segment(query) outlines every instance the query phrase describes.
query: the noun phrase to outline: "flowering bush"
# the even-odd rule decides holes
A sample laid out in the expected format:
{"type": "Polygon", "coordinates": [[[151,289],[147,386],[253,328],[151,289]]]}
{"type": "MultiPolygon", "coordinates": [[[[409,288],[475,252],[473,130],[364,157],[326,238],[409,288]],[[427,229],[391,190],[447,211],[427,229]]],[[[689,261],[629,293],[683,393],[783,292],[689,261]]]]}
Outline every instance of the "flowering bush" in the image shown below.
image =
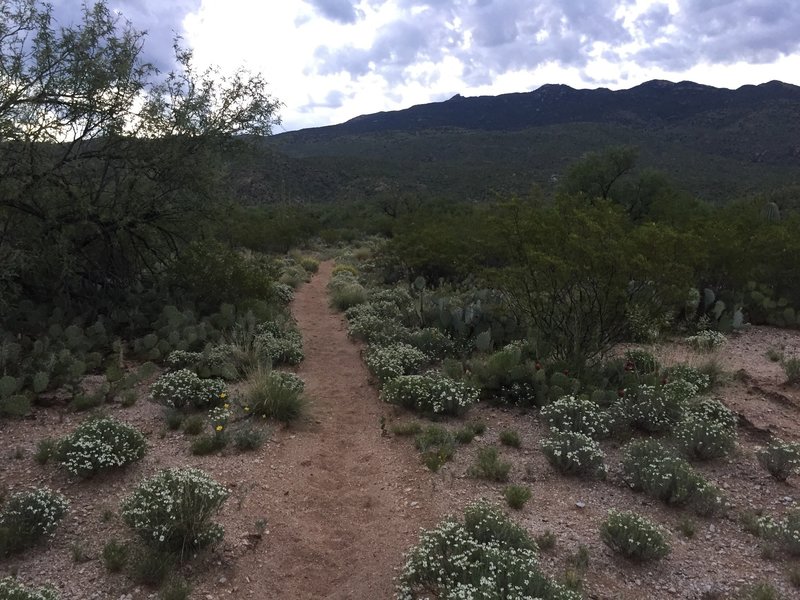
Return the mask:
{"type": "Polygon", "coordinates": [[[737,420],[735,414],[717,400],[705,399],[688,407],[681,421],[676,425],[674,435],[679,447],[690,457],[705,460],[722,457],[728,454],[735,447],[737,420]]]}
{"type": "Polygon", "coordinates": [[[770,517],[761,517],[758,521],[758,526],[760,534],[766,539],[774,543],[794,556],[800,556],[800,509],[794,509],[787,512],[782,520],[776,520],[770,517]]]}
{"type": "Polygon", "coordinates": [[[297,419],[304,413],[306,402],[303,396],[304,382],[300,377],[292,373],[260,369],[251,374],[242,391],[245,412],[265,418],[271,418],[283,422],[288,423],[297,419]]]}
{"type": "Polygon", "coordinates": [[[64,496],[48,488],[38,488],[25,492],[17,492],[10,497],[0,513],[0,556],[21,551],[31,546],[43,537],[53,534],[59,522],[65,514],[68,507],[68,502],[64,496]]]}
{"type": "Polygon", "coordinates": [[[440,330],[436,328],[429,327],[411,332],[408,338],[408,343],[422,351],[428,356],[436,360],[441,360],[453,354],[455,349],[454,341],[447,335],[440,330]]]}
{"type": "Polygon", "coordinates": [[[456,415],[462,413],[478,400],[478,391],[465,383],[444,377],[437,377],[421,375],[404,375],[387,382],[382,392],[383,401],[410,409],[427,413],[456,415]]]}
{"type": "Polygon", "coordinates": [[[286,331],[274,330],[266,330],[262,329],[254,338],[254,345],[258,353],[263,360],[268,360],[274,365],[286,364],[291,365],[299,364],[304,358],[301,333],[292,329],[286,331]]]}
{"type": "Polygon", "coordinates": [[[179,409],[196,408],[202,409],[222,403],[227,395],[224,382],[218,379],[200,379],[196,373],[187,369],[180,369],[176,371],[165,373],[158,378],[151,386],[151,399],[166,406],[179,409]]]}
{"type": "Polygon", "coordinates": [[[376,344],[387,344],[408,339],[411,331],[396,320],[371,313],[365,313],[365,314],[349,319],[348,334],[353,338],[376,344]]]}
{"type": "Polygon", "coordinates": [[[632,425],[649,432],[663,432],[670,431],[683,415],[686,403],[690,399],[696,395],[696,389],[693,385],[681,380],[677,380],[662,386],[641,385],[636,391],[635,395],[627,404],[627,409],[632,425]]]}
{"type": "Polygon", "coordinates": [[[699,514],[708,516],[724,508],[724,499],[720,490],[708,482],[684,460],[680,458],[656,440],[637,440],[627,445],[624,450],[622,465],[624,478],[633,490],[644,492],[668,504],[689,505],[699,514]]]}
{"type": "Polygon", "coordinates": [[[289,285],[284,283],[278,282],[274,282],[272,285],[275,296],[280,303],[284,305],[288,305],[292,301],[294,296],[294,292],[293,288],[289,285]]]}
{"type": "Polygon", "coordinates": [[[385,346],[369,346],[365,353],[365,362],[372,373],[377,377],[380,382],[385,382],[403,375],[411,374],[419,369],[428,359],[422,351],[408,344],[400,342],[385,346]]]}
{"type": "Polygon", "coordinates": [[[698,395],[707,392],[711,387],[711,381],[709,376],[698,369],[687,365],[675,365],[665,369],[663,372],[664,377],[669,381],[681,380],[689,383],[696,387],[698,395]]]}
{"type": "Polygon", "coordinates": [[[784,481],[792,474],[796,472],[800,469],[800,443],[788,443],[776,438],[767,447],[759,449],[757,456],[760,463],[777,481],[784,481]]]}
{"type": "Polygon", "coordinates": [[[718,331],[708,330],[698,332],[695,336],[686,337],[686,341],[694,350],[702,352],[710,352],[717,349],[723,345],[727,340],[726,336],[718,331]]]}
{"type": "Polygon", "coordinates": [[[668,554],[670,550],[665,533],[661,528],[649,520],[632,512],[621,512],[613,509],[609,511],[607,519],[601,524],[600,533],[602,541],[613,550],[630,559],[641,561],[648,561],[662,558],[668,554]]]}
{"type": "Polygon", "coordinates": [[[49,588],[31,589],[24,586],[11,577],[6,577],[0,580],[0,598],[7,600],[58,600],[59,596],[55,590],[49,588]]]}
{"type": "Polygon", "coordinates": [[[606,437],[609,432],[602,412],[596,403],[584,398],[570,395],[560,398],[551,404],[544,407],[540,410],[540,415],[549,426],[560,431],[580,433],[595,439],[606,437]]]}
{"type": "Polygon", "coordinates": [[[397,587],[397,600],[420,600],[434,597],[441,600],[491,600],[499,598],[534,598],[544,600],[578,600],[579,595],[549,580],[542,572],[538,564],[535,544],[528,534],[513,523],[501,511],[482,501],[467,508],[463,525],[453,517],[448,517],[435,528],[422,533],[419,544],[408,553],[397,587]]]}
{"type": "Polygon", "coordinates": [[[191,468],[173,468],[160,471],[152,477],[141,482],[122,504],[121,515],[124,522],[133,529],[146,544],[161,550],[183,554],[188,551],[221,541],[224,533],[223,527],[210,521],[229,495],[229,491],[200,470],[191,468]]]}
{"type": "Polygon", "coordinates": [[[445,428],[437,425],[431,425],[426,428],[417,435],[414,440],[415,446],[422,454],[422,462],[432,471],[438,471],[440,467],[452,458],[455,452],[455,446],[456,440],[453,434],[445,428]]]}
{"type": "Polygon", "coordinates": [[[147,445],[144,435],[129,425],[111,418],[88,419],[82,423],[69,435],[60,441],[56,449],[55,457],[61,467],[65,468],[69,473],[81,477],[88,477],[104,469],[118,468],[141,459],[145,453],[147,445]]]}
{"type": "Polygon", "coordinates": [[[170,370],[174,370],[187,369],[194,370],[199,363],[202,357],[202,354],[198,352],[192,352],[179,350],[175,350],[168,355],[165,361],[165,366],[170,370]]]}
{"type": "Polygon", "coordinates": [[[659,371],[659,363],[653,354],[645,350],[639,349],[632,349],[625,352],[624,357],[625,357],[626,365],[630,365],[630,368],[640,374],[647,374],[659,371]]]}
{"type": "Polygon", "coordinates": [[[230,406],[226,404],[221,407],[215,407],[209,411],[209,421],[215,433],[219,433],[223,432],[231,416],[230,406]]]}
{"type": "Polygon", "coordinates": [[[597,443],[590,437],[582,433],[563,431],[552,429],[549,438],[544,439],[541,443],[542,449],[549,463],[561,473],[572,475],[586,474],[600,478],[604,478],[606,474],[606,467],[604,463],[604,454],[597,443]]]}

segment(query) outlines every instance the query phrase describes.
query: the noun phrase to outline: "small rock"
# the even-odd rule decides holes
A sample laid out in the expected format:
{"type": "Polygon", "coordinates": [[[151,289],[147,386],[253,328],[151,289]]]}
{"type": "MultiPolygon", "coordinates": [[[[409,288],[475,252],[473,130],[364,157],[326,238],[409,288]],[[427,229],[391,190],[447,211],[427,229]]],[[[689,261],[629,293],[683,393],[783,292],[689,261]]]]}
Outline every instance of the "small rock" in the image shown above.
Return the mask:
{"type": "Polygon", "coordinates": [[[582,509],[586,507],[586,504],[582,501],[577,501],[575,504],[576,507],[580,509],[582,509]]]}

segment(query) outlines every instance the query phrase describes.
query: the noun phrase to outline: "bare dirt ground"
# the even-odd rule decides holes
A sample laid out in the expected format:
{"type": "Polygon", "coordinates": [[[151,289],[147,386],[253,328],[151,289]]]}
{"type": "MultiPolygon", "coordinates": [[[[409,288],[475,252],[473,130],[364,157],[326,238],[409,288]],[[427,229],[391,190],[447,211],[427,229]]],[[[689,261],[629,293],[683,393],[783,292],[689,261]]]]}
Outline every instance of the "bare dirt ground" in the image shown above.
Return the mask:
{"type": "MultiPolygon", "coordinates": [[[[484,406],[475,407],[466,418],[486,421],[487,433],[457,451],[455,459],[435,474],[424,469],[410,440],[381,435],[381,416],[390,423],[417,418],[381,403],[360,357],[360,346],[347,339],[343,317],[329,309],[325,287],[333,264],[325,262],[311,282],[298,290],[292,309],[304,337],[306,359],[297,370],[311,399],[309,418],[296,426],[276,429],[270,442],[255,452],[240,454],[230,448],[217,455],[198,457],[189,453],[190,437],[165,430],[162,408],[146,400],[148,383],[139,389],[140,399],[131,409],[110,405],[105,411],[136,426],[148,436],[149,452],[142,461],[121,472],[102,475],[87,481],[73,481],[52,465],[39,466],[31,459],[39,439],[62,436],[86,417],[63,408],[37,409],[33,419],[0,422],[0,489],[9,492],[35,485],[48,485],[69,496],[71,509],[52,541],[0,563],[0,576],[14,572],[24,583],[58,587],[63,600],[140,600],[157,597],[157,591],[134,584],[123,574],[108,574],[99,557],[103,546],[110,538],[127,539],[131,536],[118,517],[119,504],[138,481],[163,467],[188,465],[204,469],[233,491],[219,518],[227,533],[223,546],[186,564],[181,571],[195,586],[191,598],[213,600],[226,598],[387,600],[392,597],[393,581],[405,550],[416,541],[418,531],[481,496],[502,504],[504,485],[471,480],[466,474],[480,446],[494,445],[513,466],[509,482],[529,486],[533,497],[514,517],[535,535],[551,530],[557,538],[555,549],[541,554],[544,570],[561,579],[580,544],[589,548],[589,565],[582,578],[586,598],[609,600],[733,598],[740,587],[755,581],[770,581],[788,600],[800,596],[787,580],[788,567],[800,564],[781,554],[764,556],[758,539],[745,532],[737,520],[743,511],[758,509],[777,516],[800,501],[799,476],[783,484],[772,481],[755,459],[755,449],[772,432],[787,440],[800,441],[800,392],[784,385],[781,366],[765,357],[768,349],[784,347],[789,354],[800,351],[800,333],[757,327],[731,338],[714,358],[731,377],[715,394],[742,416],[738,448],[731,458],[696,466],[712,481],[724,488],[732,504],[729,515],[705,520],[628,490],[619,477],[620,444],[603,442],[610,473],[608,481],[596,482],[563,477],[550,469],[538,447],[547,432],[534,415],[484,406]],[[597,528],[611,507],[638,511],[667,527],[671,537],[672,555],[656,564],[638,565],[619,558],[601,543],[597,528]],[[519,449],[501,447],[498,434],[505,428],[517,430],[523,443],[519,449]],[[691,539],[681,534],[680,522],[690,516],[698,531],[691,539]],[[262,536],[258,535],[260,519],[266,524],[262,536]],[[87,560],[76,561],[76,547],[87,560]]],[[[657,348],[663,361],[701,363],[709,356],[693,354],[678,342],[657,348]]]]}

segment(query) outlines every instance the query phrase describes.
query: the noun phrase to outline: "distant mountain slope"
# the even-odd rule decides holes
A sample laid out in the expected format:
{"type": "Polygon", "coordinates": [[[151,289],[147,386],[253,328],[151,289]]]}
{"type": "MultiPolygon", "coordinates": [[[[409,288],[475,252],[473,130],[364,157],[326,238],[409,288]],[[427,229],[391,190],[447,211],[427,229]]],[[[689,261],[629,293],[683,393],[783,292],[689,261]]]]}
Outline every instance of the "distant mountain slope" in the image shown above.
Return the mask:
{"type": "Polygon", "coordinates": [[[278,134],[268,141],[264,155],[248,168],[246,191],[256,200],[333,201],[345,198],[365,198],[398,193],[479,200],[499,195],[524,194],[534,185],[547,190],[566,166],[586,152],[627,143],[639,147],[642,166],[661,169],[687,191],[710,200],[723,202],[737,196],[800,183],[800,87],[777,82],[728,90],[686,82],[652,81],[627,90],[578,90],[562,85],[546,85],[532,92],[470,98],[456,96],[448,101],[415,106],[404,110],[364,115],[338,125],[278,134]]]}

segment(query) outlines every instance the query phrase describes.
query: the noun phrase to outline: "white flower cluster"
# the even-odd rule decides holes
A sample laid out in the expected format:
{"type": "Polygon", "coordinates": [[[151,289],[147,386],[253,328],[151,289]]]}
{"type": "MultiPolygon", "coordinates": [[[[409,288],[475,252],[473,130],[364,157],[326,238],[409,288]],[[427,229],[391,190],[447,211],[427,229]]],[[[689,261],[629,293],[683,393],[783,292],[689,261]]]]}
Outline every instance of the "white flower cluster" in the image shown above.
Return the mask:
{"type": "Polygon", "coordinates": [[[800,556],[800,509],[794,509],[787,512],[782,520],[776,520],[769,516],[761,517],[758,521],[759,531],[764,538],[777,544],[788,552],[794,556],[800,556]]]}
{"type": "Polygon", "coordinates": [[[682,380],[677,380],[662,386],[642,385],[637,388],[634,398],[625,405],[632,423],[641,429],[650,432],[662,432],[669,431],[683,416],[686,402],[696,395],[696,387],[690,383],[682,380]]]}
{"type": "Polygon", "coordinates": [[[768,470],[773,477],[781,481],[785,481],[790,475],[800,470],[800,443],[791,443],[785,442],[779,439],[774,439],[766,448],[760,448],[757,452],[757,458],[764,468],[768,470]]]}
{"type": "Polygon", "coordinates": [[[659,559],[667,555],[670,550],[665,533],[662,528],[644,517],[628,511],[621,512],[614,509],[610,509],[606,520],[601,524],[601,538],[605,544],[615,551],[630,559],[645,561],[659,559]]]}
{"type": "Polygon", "coordinates": [[[722,457],[728,454],[735,446],[737,423],[736,415],[719,401],[710,399],[704,399],[695,404],[689,405],[682,419],[675,427],[674,436],[679,446],[688,456],[704,460],[722,457]]]}
{"type": "Polygon", "coordinates": [[[697,333],[696,335],[687,337],[685,341],[696,351],[705,352],[710,352],[717,349],[724,344],[727,340],[726,336],[720,332],[711,330],[704,330],[697,333]]]}
{"type": "Polygon", "coordinates": [[[58,600],[58,593],[54,590],[49,588],[31,589],[24,586],[11,577],[6,577],[0,580],[0,598],[7,600],[58,600]]]}
{"type": "Polygon", "coordinates": [[[478,401],[479,395],[478,390],[460,381],[453,380],[446,377],[438,377],[423,375],[403,375],[387,382],[382,392],[382,399],[389,403],[399,405],[409,409],[426,413],[443,414],[459,414],[478,401]]]}
{"type": "Polygon", "coordinates": [[[176,370],[189,368],[193,370],[200,361],[202,357],[202,353],[177,350],[173,350],[167,357],[165,361],[166,367],[170,370],[176,370]]]}
{"type": "Polygon", "coordinates": [[[560,398],[551,404],[544,407],[540,410],[540,415],[550,427],[562,431],[572,432],[584,434],[594,439],[598,439],[608,436],[609,432],[602,412],[599,406],[594,402],[585,398],[568,395],[560,398]]]}
{"type": "Polygon", "coordinates": [[[145,436],[132,426],[111,418],[88,419],[80,424],[74,431],[59,442],[56,453],[59,464],[71,474],[81,477],[87,477],[105,469],[118,468],[141,459],[145,453],[147,446],[145,436]]]}
{"type": "Polygon", "coordinates": [[[167,406],[181,409],[190,407],[201,408],[217,405],[226,397],[224,381],[217,379],[202,379],[193,371],[186,369],[180,369],[176,371],[165,373],[158,378],[151,386],[151,399],[167,406]]]}
{"type": "Polygon", "coordinates": [[[284,364],[293,365],[299,364],[303,360],[304,356],[301,334],[295,330],[289,330],[278,333],[266,332],[257,334],[254,339],[254,345],[262,358],[269,361],[274,365],[284,364]]]}
{"type": "Polygon", "coordinates": [[[597,442],[590,437],[582,433],[551,429],[550,436],[541,442],[542,451],[552,466],[562,473],[571,475],[584,474],[601,478],[606,476],[607,471],[604,461],[605,456],[597,442]]]}
{"type": "Polygon", "coordinates": [[[123,503],[121,509],[122,518],[147,544],[167,550],[178,551],[200,547],[219,541],[224,533],[222,527],[209,521],[220,508],[229,495],[229,491],[201,470],[190,468],[173,468],[160,471],[152,477],[141,482],[123,503]]]}
{"type": "Polygon", "coordinates": [[[67,499],[61,494],[43,486],[29,491],[15,493],[7,500],[0,515],[0,526],[15,534],[32,540],[53,534],[59,522],[65,514],[69,505],[67,499]]]}
{"type": "Polygon", "coordinates": [[[209,421],[215,431],[222,431],[227,424],[231,416],[231,412],[228,405],[226,403],[224,406],[212,408],[209,412],[209,421]]]}
{"type": "Polygon", "coordinates": [[[435,598],[441,600],[494,600],[501,598],[512,600],[578,600],[579,595],[549,580],[540,569],[534,544],[527,535],[496,510],[486,510],[481,506],[466,509],[479,519],[462,524],[452,517],[448,517],[435,528],[422,533],[419,544],[408,553],[398,584],[396,599],[401,600],[419,600],[435,598]]]}
{"type": "Polygon", "coordinates": [[[277,297],[278,301],[287,306],[292,300],[294,296],[294,292],[293,288],[289,285],[284,283],[278,282],[274,282],[272,286],[276,297],[277,297]]]}
{"type": "Polygon", "coordinates": [[[419,369],[428,361],[428,357],[420,350],[406,343],[399,342],[385,346],[369,346],[365,352],[365,361],[369,369],[377,378],[382,383],[401,376],[410,374],[419,369]]]}
{"type": "Polygon", "coordinates": [[[688,365],[680,364],[665,369],[664,374],[669,381],[682,380],[695,386],[698,393],[702,394],[709,390],[711,384],[709,376],[697,369],[688,365]]]}
{"type": "Polygon", "coordinates": [[[304,391],[305,384],[302,378],[294,373],[283,371],[272,371],[269,375],[270,380],[277,385],[294,393],[299,394],[304,391]]]}

